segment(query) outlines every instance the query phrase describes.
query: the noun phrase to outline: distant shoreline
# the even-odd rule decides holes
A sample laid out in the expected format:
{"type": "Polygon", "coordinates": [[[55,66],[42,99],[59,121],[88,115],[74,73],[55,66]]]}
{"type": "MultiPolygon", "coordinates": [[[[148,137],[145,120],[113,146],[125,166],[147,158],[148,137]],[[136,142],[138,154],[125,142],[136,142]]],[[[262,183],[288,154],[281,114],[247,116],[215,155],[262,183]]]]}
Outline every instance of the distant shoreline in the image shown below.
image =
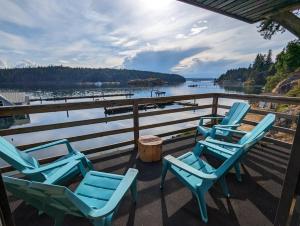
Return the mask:
{"type": "Polygon", "coordinates": [[[151,84],[151,80],[155,86],[155,81],[160,81],[161,84],[168,83],[172,84],[185,82],[186,80],[183,76],[176,74],[161,73],[157,72],[122,69],[96,68],[75,68],[60,66],[49,66],[47,67],[22,68],[4,69],[0,69],[0,84],[6,85],[27,86],[35,85],[36,86],[56,86],[83,85],[88,84],[89,86],[95,84],[97,87],[97,84],[127,84],[131,81],[142,81],[151,84]]]}

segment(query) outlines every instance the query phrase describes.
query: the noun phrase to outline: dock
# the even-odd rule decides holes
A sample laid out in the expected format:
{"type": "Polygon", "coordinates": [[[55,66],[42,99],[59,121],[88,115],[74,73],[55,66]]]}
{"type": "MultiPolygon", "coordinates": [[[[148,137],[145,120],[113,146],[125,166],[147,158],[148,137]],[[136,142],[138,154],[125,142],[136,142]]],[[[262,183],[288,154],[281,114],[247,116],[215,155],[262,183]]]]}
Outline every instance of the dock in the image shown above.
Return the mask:
{"type": "MultiPolygon", "coordinates": [[[[133,112],[133,106],[131,105],[127,105],[129,106],[121,106],[104,108],[104,113],[107,115],[120,114],[129,112],[133,112]]],[[[142,104],[138,106],[138,109],[141,110],[155,109],[160,108],[164,108],[167,106],[173,105],[175,103],[173,102],[169,102],[167,103],[148,104],[142,104]]]]}
{"type": "Polygon", "coordinates": [[[175,103],[179,105],[186,106],[199,106],[197,103],[185,102],[176,101],[175,103]]]}
{"type": "Polygon", "coordinates": [[[42,103],[44,101],[54,101],[65,100],[66,103],[68,101],[66,100],[83,99],[88,99],[90,98],[94,100],[98,100],[96,98],[116,97],[124,97],[129,98],[135,95],[133,94],[135,93],[122,93],[118,94],[105,94],[97,95],[79,96],[70,96],[60,97],[42,98],[34,98],[30,99],[30,102],[40,101],[42,103]]]}

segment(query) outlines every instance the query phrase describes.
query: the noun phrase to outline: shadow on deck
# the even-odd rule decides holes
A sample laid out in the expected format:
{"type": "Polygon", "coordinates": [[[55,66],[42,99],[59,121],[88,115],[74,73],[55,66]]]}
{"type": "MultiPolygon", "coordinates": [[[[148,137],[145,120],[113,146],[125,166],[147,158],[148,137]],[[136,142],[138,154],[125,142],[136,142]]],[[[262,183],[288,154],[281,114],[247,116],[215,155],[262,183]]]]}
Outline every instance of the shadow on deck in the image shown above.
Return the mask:
{"type": "MultiPolygon", "coordinates": [[[[159,188],[161,168],[161,162],[157,163],[143,163],[136,158],[136,153],[130,151],[110,157],[103,158],[93,164],[97,170],[124,174],[129,167],[134,167],[139,170],[138,183],[138,202],[135,206],[132,202],[128,194],[121,204],[118,212],[112,225],[121,225],[152,226],[168,225],[172,226],[213,225],[231,226],[238,225],[249,226],[257,225],[261,226],[266,225],[272,225],[275,216],[288,159],[289,155],[289,150],[270,144],[265,145],[258,145],[251,150],[244,160],[242,172],[243,172],[243,183],[237,182],[233,173],[227,174],[227,179],[231,195],[230,200],[224,197],[218,184],[210,190],[206,197],[208,208],[208,212],[209,222],[206,224],[201,221],[198,206],[190,191],[181,184],[172,174],[168,173],[166,180],[164,191],[162,193],[159,188]]],[[[17,226],[34,225],[53,225],[53,220],[44,214],[39,216],[36,210],[20,201],[11,201],[15,221],[17,226]]],[[[187,139],[164,145],[163,155],[171,154],[177,156],[185,152],[190,150],[193,145],[193,139],[187,139]]],[[[82,218],[68,217],[65,218],[64,225],[80,226],[89,225],[88,221],[82,218]]]]}

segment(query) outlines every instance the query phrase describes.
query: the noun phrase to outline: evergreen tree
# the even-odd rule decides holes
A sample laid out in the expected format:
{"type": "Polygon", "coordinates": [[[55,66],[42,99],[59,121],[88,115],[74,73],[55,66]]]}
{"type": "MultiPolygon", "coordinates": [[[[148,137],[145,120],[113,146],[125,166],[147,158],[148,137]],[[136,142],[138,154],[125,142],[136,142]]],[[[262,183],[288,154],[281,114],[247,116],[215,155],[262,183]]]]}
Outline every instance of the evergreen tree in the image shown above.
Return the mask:
{"type": "Polygon", "coordinates": [[[273,50],[269,49],[266,59],[266,65],[268,71],[273,63],[272,56],[272,51],[273,50]]]}

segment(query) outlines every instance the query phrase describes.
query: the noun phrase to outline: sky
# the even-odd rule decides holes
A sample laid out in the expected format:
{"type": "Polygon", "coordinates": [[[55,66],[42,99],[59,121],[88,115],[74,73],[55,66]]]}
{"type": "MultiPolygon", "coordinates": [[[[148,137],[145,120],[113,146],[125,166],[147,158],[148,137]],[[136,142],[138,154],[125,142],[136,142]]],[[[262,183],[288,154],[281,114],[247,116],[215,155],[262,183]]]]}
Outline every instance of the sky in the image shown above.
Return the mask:
{"type": "Polygon", "coordinates": [[[288,32],[274,36],[271,40],[264,40],[257,31],[258,24],[249,24],[187,4],[174,0],[49,0],[0,0],[0,68],[13,67],[60,65],[75,67],[112,68],[119,68],[143,70],[178,74],[188,77],[216,77],[230,69],[240,67],[247,67],[253,60],[257,53],[266,53],[269,48],[273,50],[274,55],[280,52],[288,42],[296,38],[288,32]]]}

